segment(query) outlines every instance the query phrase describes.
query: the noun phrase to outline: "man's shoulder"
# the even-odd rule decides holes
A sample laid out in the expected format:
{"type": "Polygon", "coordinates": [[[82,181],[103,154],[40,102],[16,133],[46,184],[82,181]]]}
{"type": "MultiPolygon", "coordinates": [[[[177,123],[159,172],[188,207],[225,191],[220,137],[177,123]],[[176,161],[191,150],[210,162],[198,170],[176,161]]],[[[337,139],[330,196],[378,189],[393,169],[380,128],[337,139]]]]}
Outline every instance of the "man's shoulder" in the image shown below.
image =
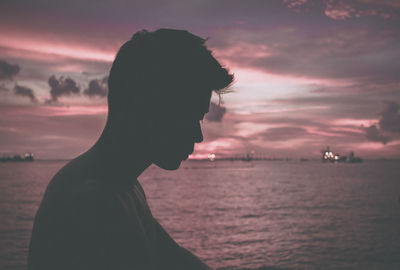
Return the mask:
{"type": "Polygon", "coordinates": [[[90,166],[78,158],[69,162],[55,174],[49,183],[46,189],[44,200],[51,199],[52,201],[56,198],[65,202],[71,200],[88,199],[92,197],[97,197],[103,194],[110,193],[110,189],[105,187],[104,182],[100,177],[92,173],[93,168],[90,168],[90,166]]]}

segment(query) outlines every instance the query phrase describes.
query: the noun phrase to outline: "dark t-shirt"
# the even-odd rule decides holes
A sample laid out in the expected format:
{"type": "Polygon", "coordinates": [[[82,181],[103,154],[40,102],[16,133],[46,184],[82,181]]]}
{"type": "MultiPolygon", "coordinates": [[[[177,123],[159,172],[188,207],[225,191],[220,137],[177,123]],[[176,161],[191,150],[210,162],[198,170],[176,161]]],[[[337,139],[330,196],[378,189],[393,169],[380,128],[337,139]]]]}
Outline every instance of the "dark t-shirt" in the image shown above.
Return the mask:
{"type": "Polygon", "coordinates": [[[152,215],[147,203],[143,190],[138,182],[134,181],[128,185],[113,185],[91,179],[85,179],[78,181],[53,180],[49,185],[36,216],[31,241],[28,263],[31,270],[42,269],[159,269],[162,261],[159,255],[159,225],[152,215]]]}

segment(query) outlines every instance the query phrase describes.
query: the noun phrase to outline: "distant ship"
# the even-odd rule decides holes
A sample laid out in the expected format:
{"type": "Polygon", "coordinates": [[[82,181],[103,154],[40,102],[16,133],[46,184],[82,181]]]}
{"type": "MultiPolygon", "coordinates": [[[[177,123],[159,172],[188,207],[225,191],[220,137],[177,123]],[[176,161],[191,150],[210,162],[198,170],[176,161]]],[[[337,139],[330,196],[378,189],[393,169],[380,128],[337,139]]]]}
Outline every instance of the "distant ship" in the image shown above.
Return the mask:
{"type": "Polygon", "coordinates": [[[354,156],[354,152],[350,152],[349,157],[344,156],[340,156],[338,153],[334,154],[333,153],[328,146],[326,149],[321,151],[322,154],[321,158],[322,162],[338,162],[355,163],[359,163],[363,161],[362,158],[354,156]]]}
{"type": "Polygon", "coordinates": [[[346,161],[347,158],[339,155],[337,152],[337,154],[333,154],[333,153],[328,146],[326,150],[321,151],[322,153],[321,160],[324,162],[342,162],[346,161]]]}
{"type": "Polygon", "coordinates": [[[0,157],[0,162],[30,162],[34,161],[34,157],[33,153],[25,153],[25,155],[23,157],[19,155],[7,156],[0,157]]]}
{"type": "Polygon", "coordinates": [[[354,156],[354,152],[350,152],[349,156],[346,162],[351,163],[359,163],[363,161],[363,159],[359,157],[354,156]]]}

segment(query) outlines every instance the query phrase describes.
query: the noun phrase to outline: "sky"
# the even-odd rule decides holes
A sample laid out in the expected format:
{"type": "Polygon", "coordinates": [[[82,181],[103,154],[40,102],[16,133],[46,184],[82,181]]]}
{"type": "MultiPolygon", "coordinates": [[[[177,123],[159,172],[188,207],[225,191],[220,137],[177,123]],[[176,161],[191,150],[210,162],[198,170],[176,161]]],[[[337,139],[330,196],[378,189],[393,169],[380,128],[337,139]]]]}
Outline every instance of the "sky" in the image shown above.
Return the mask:
{"type": "Polygon", "coordinates": [[[204,142],[196,145],[192,158],[201,158],[213,153],[218,157],[251,154],[268,157],[319,158],[321,150],[329,146],[335,152],[346,155],[351,151],[365,159],[384,158],[400,158],[400,1],[394,0],[205,0],[183,1],[74,0],[64,1],[40,0],[2,0],[0,6],[0,155],[33,152],[38,159],[70,159],[87,150],[97,139],[105,124],[107,112],[107,77],[114,57],[120,46],[139,30],[165,28],[183,29],[208,39],[206,44],[216,58],[236,76],[230,93],[223,95],[220,105],[217,95],[212,98],[212,103],[203,123],[204,142]]]}

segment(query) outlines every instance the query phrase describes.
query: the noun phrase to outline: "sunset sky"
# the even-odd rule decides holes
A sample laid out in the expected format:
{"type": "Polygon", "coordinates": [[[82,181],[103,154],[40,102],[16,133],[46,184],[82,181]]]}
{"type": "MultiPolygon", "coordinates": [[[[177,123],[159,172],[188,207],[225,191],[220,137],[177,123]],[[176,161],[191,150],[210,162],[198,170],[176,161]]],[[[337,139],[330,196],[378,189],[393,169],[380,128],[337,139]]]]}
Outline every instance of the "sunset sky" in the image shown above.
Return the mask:
{"type": "MultiPolygon", "coordinates": [[[[28,0],[2,0],[0,8],[0,154],[21,154],[32,151],[38,159],[57,159],[72,158],[89,148],[101,133],[106,117],[107,75],[118,48],[138,30],[165,28],[184,29],[208,39],[207,44],[217,58],[235,74],[234,91],[223,96],[222,103],[223,108],[213,105],[203,124],[205,142],[196,146],[194,158],[214,153],[220,156],[253,153],[271,157],[300,157],[319,158],[320,150],[329,145],[333,151],[346,155],[351,151],[364,158],[400,158],[400,1],[394,0],[251,0],[139,1],[117,0],[80,1],[28,0]]],[[[218,103],[216,95],[212,101],[218,103]]]]}

